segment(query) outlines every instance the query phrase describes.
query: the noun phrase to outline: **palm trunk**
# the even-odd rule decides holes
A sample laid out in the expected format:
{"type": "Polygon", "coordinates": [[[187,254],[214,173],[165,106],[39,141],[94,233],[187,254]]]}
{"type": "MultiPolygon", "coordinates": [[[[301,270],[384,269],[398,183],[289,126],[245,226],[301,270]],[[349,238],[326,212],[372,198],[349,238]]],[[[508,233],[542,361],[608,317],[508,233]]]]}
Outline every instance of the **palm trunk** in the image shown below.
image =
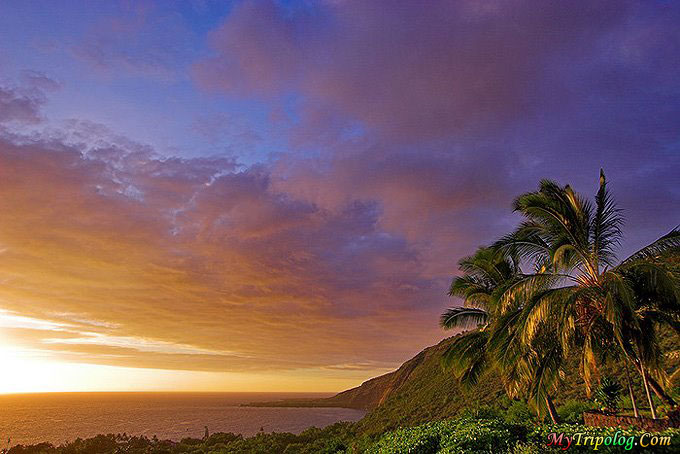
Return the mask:
{"type": "MultiPolygon", "coordinates": [[[[677,406],[676,402],[671,396],[667,394],[658,382],[651,376],[647,376],[648,384],[654,393],[661,399],[663,403],[673,407],[677,406]]],[[[639,364],[638,365],[635,361],[634,364],[639,374],[642,375],[642,371],[639,364]]]]}
{"type": "Polygon", "coordinates": [[[557,414],[553,403],[549,395],[546,395],[545,399],[547,406],[548,411],[552,420],[553,424],[559,424],[559,418],[557,414]]]}
{"type": "Polygon", "coordinates": [[[649,385],[648,383],[646,370],[645,370],[643,365],[642,367],[641,365],[643,382],[647,398],[649,402],[651,414],[653,419],[656,419],[656,413],[655,408],[649,389],[649,385]]]}
{"type": "Polygon", "coordinates": [[[652,377],[648,377],[648,381],[649,385],[656,395],[666,404],[674,408],[677,404],[675,400],[663,390],[663,389],[652,377]]]}
{"type": "Polygon", "coordinates": [[[636,403],[635,396],[633,390],[631,378],[629,372],[628,363],[626,362],[623,364],[625,365],[625,369],[627,380],[628,388],[634,412],[634,416],[639,419],[639,412],[636,403]]]}

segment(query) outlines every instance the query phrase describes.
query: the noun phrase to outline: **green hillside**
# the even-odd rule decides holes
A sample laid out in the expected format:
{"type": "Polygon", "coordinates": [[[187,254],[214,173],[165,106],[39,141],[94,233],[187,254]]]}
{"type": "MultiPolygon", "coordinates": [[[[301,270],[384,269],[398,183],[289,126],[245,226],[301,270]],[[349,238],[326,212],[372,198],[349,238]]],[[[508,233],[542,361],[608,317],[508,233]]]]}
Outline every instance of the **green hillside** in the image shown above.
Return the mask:
{"type": "MultiPolygon", "coordinates": [[[[498,377],[492,373],[486,374],[478,385],[469,390],[462,389],[453,375],[443,370],[440,361],[442,354],[451,343],[455,337],[443,339],[438,345],[426,348],[394,371],[367,381],[361,385],[326,399],[293,400],[255,404],[266,406],[327,406],[366,409],[369,413],[355,425],[357,432],[371,436],[390,430],[474,413],[489,407],[506,409],[511,403],[505,395],[498,377]]],[[[558,407],[569,401],[589,401],[583,381],[580,376],[578,364],[574,363],[565,372],[561,387],[555,398],[558,407]]],[[[663,337],[664,348],[667,352],[680,351],[680,343],[674,334],[669,333],[663,337]]],[[[602,366],[601,375],[618,377],[622,382],[625,372],[613,364],[602,366]]],[[[645,407],[642,384],[637,376],[633,376],[638,406],[645,407]]],[[[667,370],[672,374],[680,365],[680,355],[670,355],[667,359],[667,370]]]]}
{"type": "Polygon", "coordinates": [[[431,421],[453,417],[461,413],[464,409],[488,405],[503,399],[504,395],[499,379],[494,376],[489,376],[475,389],[468,391],[461,389],[453,375],[442,370],[440,362],[441,355],[454,338],[448,338],[435,345],[424,350],[393,373],[400,377],[400,386],[386,390],[382,403],[366,415],[357,425],[359,431],[368,434],[376,434],[401,426],[409,426],[431,421]]]}
{"type": "MultiPolygon", "coordinates": [[[[469,390],[463,390],[452,375],[443,371],[440,362],[441,354],[452,341],[452,337],[424,350],[392,374],[401,375],[402,382],[399,387],[386,389],[385,395],[381,404],[367,414],[357,425],[359,432],[367,434],[376,434],[399,427],[409,426],[459,416],[465,412],[472,413],[485,406],[505,408],[510,404],[501,386],[499,378],[493,373],[487,374],[476,386],[469,390]]],[[[557,407],[570,400],[588,400],[577,364],[573,364],[566,373],[561,387],[555,399],[557,407]]],[[[623,379],[624,373],[622,369],[610,364],[602,368],[601,375],[611,375],[623,379]]],[[[680,349],[677,336],[669,335],[664,337],[665,350],[672,351],[680,349]]],[[[673,355],[668,360],[667,368],[669,372],[675,371],[680,364],[677,356],[673,355]]],[[[644,406],[642,383],[636,382],[638,406],[644,406]]],[[[391,377],[391,381],[395,381],[395,377],[391,377]]]]}

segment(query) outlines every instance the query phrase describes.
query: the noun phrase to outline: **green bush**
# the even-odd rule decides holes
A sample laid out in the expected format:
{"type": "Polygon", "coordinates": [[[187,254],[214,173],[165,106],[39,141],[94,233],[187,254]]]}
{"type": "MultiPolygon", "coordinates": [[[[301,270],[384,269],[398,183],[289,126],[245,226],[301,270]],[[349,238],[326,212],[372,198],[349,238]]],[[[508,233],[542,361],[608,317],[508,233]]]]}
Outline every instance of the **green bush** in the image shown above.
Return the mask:
{"type": "Polygon", "coordinates": [[[543,447],[536,444],[525,443],[523,442],[518,442],[513,448],[511,452],[513,454],[541,454],[543,451],[543,447]]]}
{"type": "Polygon", "coordinates": [[[526,437],[526,429],[522,426],[508,424],[500,420],[487,419],[483,420],[466,418],[466,419],[442,421],[409,428],[404,428],[385,434],[371,447],[367,450],[367,454],[389,454],[412,453],[424,454],[437,453],[447,454],[460,453],[488,453],[507,452],[517,441],[522,440],[526,437]]]}
{"type": "Polygon", "coordinates": [[[618,381],[610,377],[603,377],[599,386],[595,392],[594,397],[595,397],[595,401],[602,409],[617,410],[621,395],[622,387],[618,381]]]}
{"type": "Polygon", "coordinates": [[[561,422],[568,424],[583,424],[583,412],[590,410],[594,407],[591,403],[574,400],[569,400],[557,409],[561,422]]]}
{"type": "MultiPolygon", "coordinates": [[[[550,433],[563,433],[569,438],[581,432],[581,444],[577,446],[574,440],[568,450],[571,453],[592,453],[598,436],[601,440],[596,452],[603,453],[617,453],[640,450],[634,443],[640,441],[640,437],[647,432],[632,429],[610,428],[597,428],[574,424],[544,425],[534,426],[528,429],[526,425],[515,425],[499,420],[485,420],[462,419],[436,422],[409,428],[403,428],[384,434],[371,446],[366,449],[366,454],[404,454],[408,453],[431,454],[493,453],[504,454],[536,454],[546,452],[562,452],[559,448],[547,447],[550,433]],[[616,440],[622,440],[625,444],[611,445],[616,435],[616,440]],[[592,444],[586,444],[585,437],[594,437],[592,444]]],[[[644,451],[663,454],[680,452],[680,429],[672,429],[653,434],[658,437],[670,437],[670,446],[648,446],[644,451]]],[[[651,440],[647,434],[647,443],[651,440]]]]}
{"type": "Polygon", "coordinates": [[[515,425],[525,424],[533,419],[533,416],[528,406],[525,402],[521,401],[513,401],[510,405],[505,414],[505,421],[510,424],[517,424],[515,425]]]}
{"type": "Polygon", "coordinates": [[[486,405],[483,405],[470,408],[466,408],[461,414],[461,418],[464,419],[485,420],[486,419],[502,419],[504,415],[502,411],[498,408],[486,405]]]}

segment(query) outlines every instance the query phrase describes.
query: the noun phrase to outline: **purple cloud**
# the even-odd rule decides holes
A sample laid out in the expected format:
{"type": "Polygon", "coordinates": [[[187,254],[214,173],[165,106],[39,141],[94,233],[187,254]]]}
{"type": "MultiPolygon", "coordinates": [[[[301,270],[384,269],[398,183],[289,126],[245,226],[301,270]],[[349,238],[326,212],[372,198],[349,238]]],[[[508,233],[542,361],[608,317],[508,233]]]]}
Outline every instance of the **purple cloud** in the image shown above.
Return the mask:
{"type": "Polygon", "coordinates": [[[0,86],[0,123],[11,122],[34,124],[41,122],[40,108],[45,101],[44,94],[38,90],[28,90],[23,88],[0,86]]]}

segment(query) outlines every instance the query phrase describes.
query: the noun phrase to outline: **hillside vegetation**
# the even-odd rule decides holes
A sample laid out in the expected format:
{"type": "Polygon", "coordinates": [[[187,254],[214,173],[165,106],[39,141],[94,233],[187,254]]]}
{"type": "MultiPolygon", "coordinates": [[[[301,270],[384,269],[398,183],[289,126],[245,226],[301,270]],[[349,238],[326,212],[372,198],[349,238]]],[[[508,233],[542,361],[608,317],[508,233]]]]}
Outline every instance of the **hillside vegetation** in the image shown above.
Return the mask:
{"type": "Polygon", "coordinates": [[[248,438],[229,433],[216,433],[204,440],[188,438],[178,442],[121,435],[101,435],[85,440],[79,440],[57,447],[45,443],[29,446],[15,446],[9,450],[9,454],[268,454],[274,453],[293,454],[455,454],[475,453],[512,454],[536,454],[553,451],[559,452],[570,442],[569,452],[582,453],[592,452],[596,442],[599,452],[606,453],[637,452],[640,444],[650,453],[675,453],[680,451],[680,429],[671,429],[653,434],[626,428],[596,428],[565,424],[557,426],[511,422],[495,417],[485,418],[463,418],[428,423],[414,427],[398,429],[373,438],[356,434],[350,424],[340,423],[321,429],[312,428],[298,435],[286,433],[261,434],[248,438]],[[561,447],[546,447],[552,439],[552,432],[570,437],[572,441],[562,440],[561,447]],[[584,438],[592,437],[589,445],[584,438]]]}
{"type": "MultiPolygon", "coordinates": [[[[441,359],[443,354],[457,337],[453,336],[442,340],[439,344],[426,348],[394,371],[367,381],[358,387],[347,390],[327,399],[293,400],[257,404],[269,406],[332,406],[365,409],[370,412],[354,426],[359,433],[369,435],[379,434],[388,430],[456,417],[466,413],[473,413],[488,406],[505,409],[512,404],[506,396],[498,376],[492,371],[484,375],[478,384],[467,390],[461,387],[454,375],[442,370],[441,359]]],[[[573,401],[589,401],[575,359],[573,366],[569,368],[556,399],[557,407],[573,401]]],[[[680,343],[675,335],[666,332],[661,336],[664,351],[671,352],[680,350],[680,343]]],[[[605,364],[601,370],[602,375],[618,376],[624,372],[616,364],[605,364]]],[[[680,357],[672,354],[667,360],[667,369],[670,374],[680,367],[680,357]]],[[[634,378],[637,394],[642,396],[643,390],[641,380],[634,378]]]]}

